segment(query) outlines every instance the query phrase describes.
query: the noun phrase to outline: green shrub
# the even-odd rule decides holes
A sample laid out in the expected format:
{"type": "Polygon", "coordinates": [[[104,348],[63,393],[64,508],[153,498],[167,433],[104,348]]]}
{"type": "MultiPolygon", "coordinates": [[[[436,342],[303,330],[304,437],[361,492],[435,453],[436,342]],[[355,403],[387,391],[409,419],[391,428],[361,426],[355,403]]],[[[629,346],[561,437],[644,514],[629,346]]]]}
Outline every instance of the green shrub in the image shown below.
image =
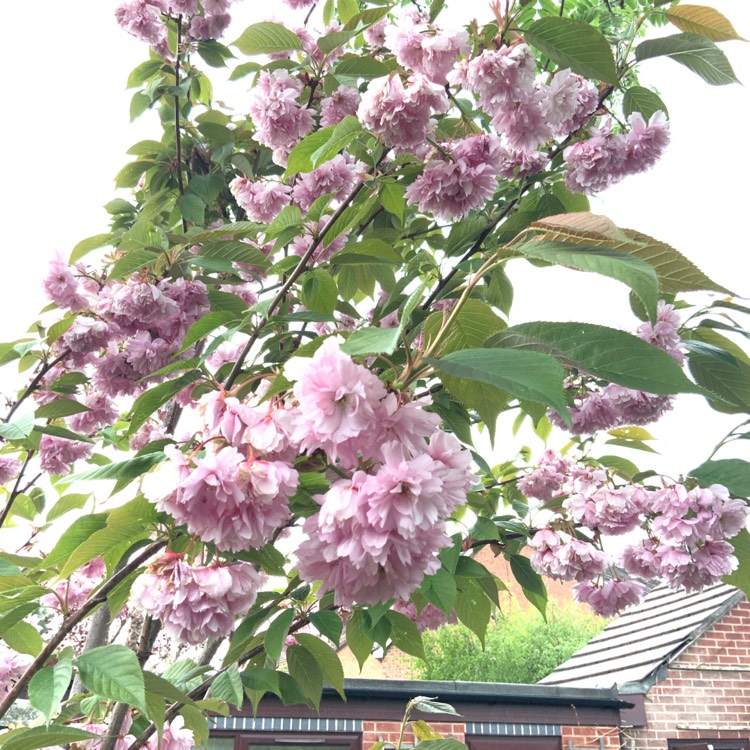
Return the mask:
{"type": "Polygon", "coordinates": [[[484,651],[475,635],[462,625],[449,625],[423,634],[428,661],[413,660],[413,674],[418,679],[521,683],[534,683],[543,678],[604,629],[607,621],[572,606],[564,608],[548,608],[546,623],[536,610],[526,611],[514,610],[498,615],[488,629],[484,651]]]}

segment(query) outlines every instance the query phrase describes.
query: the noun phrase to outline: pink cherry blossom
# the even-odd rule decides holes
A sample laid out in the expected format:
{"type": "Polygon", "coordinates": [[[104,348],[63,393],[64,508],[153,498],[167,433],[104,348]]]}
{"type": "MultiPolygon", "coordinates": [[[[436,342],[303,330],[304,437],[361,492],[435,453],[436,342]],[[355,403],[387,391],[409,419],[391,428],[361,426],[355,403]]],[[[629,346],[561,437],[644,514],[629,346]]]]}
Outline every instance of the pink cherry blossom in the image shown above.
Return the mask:
{"type": "Polygon", "coordinates": [[[289,518],[288,498],[297,490],[298,473],[287,464],[279,461],[247,460],[233,447],[224,447],[216,453],[209,453],[203,458],[194,459],[195,466],[174,446],[167,446],[164,450],[170,461],[160,466],[159,470],[166,482],[176,488],[165,497],[153,496],[154,492],[146,492],[159,509],[168,512],[178,524],[186,524],[189,532],[198,536],[204,541],[212,542],[221,550],[241,551],[249,547],[260,548],[269,540],[274,531],[283,525],[289,518]]]}
{"type": "MultiPolygon", "coordinates": [[[[190,566],[174,553],[166,553],[134,582],[131,596],[133,601],[150,615],[159,619],[168,635],[190,644],[199,644],[210,638],[221,638],[230,634],[237,619],[245,615],[255,602],[258,592],[265,581],[265,575],[257,572],[249,563],[241,562],[231,565],[190,566]]],[[[185,738],[180,734],[176,740],[182,749],[185,738]]]]}
{"type": "Polygon", "coordinates": [[[566,148],[563,153],[564,159],[570,167],[565,175],[566,186],[572,191],[590,194],[600,192],[621,180],[625,174],[626,149],[624,136],[612,132],[612,124],[606,121],[600,128],[590,128],[591,137],[566,148]]]}
{"type": "Polygon", "coordinates": [[[598,587],[589,581],[583,581],[573,585],[572,590],[576,601],[587,603],[596,614],[603,617],[612,617],[628,607],[636,605],[642,600],[645,590],[644,584],[633,580],[610,579],[598,587]]]}
{"type": "Polygon", "coordinates": [[[66,421],[72,431],[82,434],[87,435],[102,427],[114,424],[119,416],[119,410],[113,400],[103,393],[91,389],[82,402],[90,410],[69,416],[66,421]]]}
{"type": "Polygon", "coordinates": [[[359,92],[355,89],[342,85],[330,95],[321,100],[321,118],[320,123],[322,127],[329,127],[337,124],[347,116],[352,115],[356,115],[360,100],[359,92]]]}
{"type": "Polygon", "coordinates": [[[175,719],[165,725],[163,731],[162,739],[160,744],[156,735],[152,736],[146,744],[147,750],[191,750],[195,745],[195,740],[193,731],[184,726],[184,718],[178,715],[175,719]]]}
{"type": "Polygon", "coordinates": [[[123,29],[133,36],[153,46],[157,45],[166,38],[166,27],[161,18],[162,9],[156,3],[145,0],[131,0],[121,4],[115,11],[115,16],[118,23],[123,29]]]}
{"type": "Polygon", "coordinates": [[[49,269],[43,281],[44,290],[48,298],[61,308],[70,310],[74,312],[87,307],[87,300],[83,294],[81,286],[62,256],[58,252],[50,262],[49,269]]]}
{"type": "Polygon", "coordinates": [[[253,91],[249,107],[250,116],[257,129],[255,136],[259,143],[274,149],[292,147],[313,129],[313,120],[311,111],[299,104],[298,99],[302,89],[302,83],[298,80],[291,78],[287,70],[283,69],[270,72],[261,70],[257,85],[253,91]]]}
{"type": "Polygon", "coordinates": [[[397,600],[392,607],[394,611],[399,612],[407,617],[415,623],[420,633],[426,630],[435,630],[445,624],[454,624],[458,621],[455,611],[451,611],[450,616],[446,615],[443,611],[430,602],[426,603],[419,613],[413,602],[401,600],[397,600]]]}
{"type": "MultiPolygon", "coordinates": [[[[308,173],[299,175],[293,189],[292,195],[294,200],[303,211],[308,211],[316,199],[323,195],[332,195],[332,201],[341,201],[350,193],[357,182],[358,164],[340,153],[324,164],[308,173]]],[[[363,165],[359,165],[363,170],[363,165]]]]}
{"type": "Polygon", "coordinates": [[[271,223],[284,207],[291,203],[291,188],[281,183],[273,183],[253,182],[241,176],[235,178],[229,185],[230,190],[235,197],[239,206],[245,210],[250,220],[263,223],[271,223]]]}
{"type": "Polygon", "coordinates": [[[75,461],[91,456],[94,447],[88,443],[56,437],[44,434],[41,439],[39,451],[40,465],[43,471],[57,475],[64,475],[69,473],[72,465],[75,461]]]}
{"type": "Polygon", "coordinates": [[[18,653],[5,646],[5,643],[0,643],[0,699],[4,698],[9,692],[16,680],[23,675],[26,670],[31,664],[33,660],[31,656],[18,653]]]}
{"type": "Polygon", "coordinates": [[[528,497],[546,501],[563,495],[563,487],[570,465],[570,460],[563,457],[551,450],[547,450],[538,462],[535,469],[518,482],[518,489],[528,497]]]}
{"type": "Polygon", "coordinates": [[[425,134],[432,128],[431,118],[433,114],[446,112],[448,108],[448,100],[444,90],[417,73],[410,80],[405,88],[399,76],[382,77],[371,82],[360,103],[358,114],[362,124],[381,137],[385,145],[398,151],[408,151],[423,146],[425,134]]]}
{"type": "Polygon", "coordinates": [[[379,378],[365,368],[353,362],[349,356],[340,351],[338,342],[328,338],[311,359],[298,357],[288,361],[284,375],[295,383],[293,391],[299,406],[293,437],[303,451],[323,449],[331,460],[340,460],[348,467],[355,466],[359,450],[367,455],[373,450],[372,438],[377,432],[381,418],[386,390],[379,378]],[[344,456],[341,448],[345,442],[347,447],[344,456]]]}
{"type": "Polygon", "coordinates": [[[632,113],[628,118],[630,129],[625,138],[625,158],[624,169],[629,174],[634,174],[646,171],[656,164],[668,146],[670,138],[669,124],[663,111],[658,111],[651,116],[648,124],[646,124],[642,115],[637,112],[632,113]]]}
{"type": "Polygon", "coordinates": [[[20,471],[22,464],[20,460],[12,456],[0,455],[0,485],[4,485],[17,476],[20,471]]]}
{"type": "Polygon", "coordinates": [[[429,29],[423,33],[406,23],[395,27],[386,28],[385,35],[388,45],[394,52],[399,63],[414,72],[421,74],[434,83],[445,85],[447,77],[459,55],[467,53],[469,49],[467,44],[468,36],[466,31],[450,32],[429,29]]]}

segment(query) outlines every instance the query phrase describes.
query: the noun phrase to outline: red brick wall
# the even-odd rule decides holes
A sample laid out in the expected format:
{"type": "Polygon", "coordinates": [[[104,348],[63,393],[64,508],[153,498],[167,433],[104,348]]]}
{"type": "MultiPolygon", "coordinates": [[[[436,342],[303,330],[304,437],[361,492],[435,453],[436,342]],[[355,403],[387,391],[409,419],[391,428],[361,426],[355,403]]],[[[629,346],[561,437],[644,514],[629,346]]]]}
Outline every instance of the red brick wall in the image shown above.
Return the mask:
{"type": "MultiPolygon", "coordinates": [[[[395,744],[398,740],[400,731],[400,722],[392,721],[363,721],[363,750],[367,750],[377,742],[383,741],[395,744]]],[[[450,723],[428,722],[431,728],[445,737],[451,737],[463,742],[465,735],[465,728],[463,723],[450,723]]],[[[414,735],[408,729],[404,738],[405,743],[415,743],[414,735]]]]}
{"type": "Polygon", "coordinates": [[[702,637],[675,660],[668,671],[668,677],[651,688],[646,698],[647,727],[623,730],[625,735],[634,739],[636,750],[666,750],[668,739],[747,739],[750,735],[750,603],[744,601],[727,614],[702,637]]]}
{"type": "MultiPolygon", "coordinates": [[[[618,728],[614,727],[595,727],[575,725],[563,725],[562,730],[562,744],[563,750],[567,750],[571,741],[574,748],[584,748],[592,750],[599,750],[601,746],[600,740],[604,739],[604,750],[621,750],[621,740],[618,728]]],[[[638,746],[637,750],[641,750],[638,746]]]]}

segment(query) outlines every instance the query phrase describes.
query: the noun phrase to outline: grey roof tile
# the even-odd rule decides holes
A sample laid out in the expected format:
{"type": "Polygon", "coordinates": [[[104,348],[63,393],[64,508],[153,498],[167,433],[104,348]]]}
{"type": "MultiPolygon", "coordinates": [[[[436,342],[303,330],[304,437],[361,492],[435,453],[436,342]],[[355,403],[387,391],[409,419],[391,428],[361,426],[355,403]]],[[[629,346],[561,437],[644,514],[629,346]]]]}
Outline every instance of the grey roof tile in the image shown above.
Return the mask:
{"type": "Polygon", "coordinates": [[[541,680],[542,684],[584,687],[600,687],[621,686],[631,683],[653,683],[658,676],[658,670],[702,634],[722,615],[743,597],[736,588],[723,584],[716,584],[699,593],[688,594],[660,585],[648,593],[641,604],[628,610],[606,627],[604,631],[546,677],[541,680]]]}

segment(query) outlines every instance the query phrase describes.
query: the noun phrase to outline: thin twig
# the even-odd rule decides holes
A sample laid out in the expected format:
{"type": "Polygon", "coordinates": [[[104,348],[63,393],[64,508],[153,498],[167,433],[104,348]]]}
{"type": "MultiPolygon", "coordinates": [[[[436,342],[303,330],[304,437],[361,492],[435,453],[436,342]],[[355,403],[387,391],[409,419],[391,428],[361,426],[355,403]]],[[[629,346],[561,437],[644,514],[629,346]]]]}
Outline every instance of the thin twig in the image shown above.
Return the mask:
{"type": "Polygon", "coordinates": [[[15,412],[27,397],[32,394],[47,373],[63,360],[70,354],[70,350],[66,349],[65,351],[53,360],[43,366],[20,397],[13,405],[6,416],[3,421],[7,424],[15,412]]]}
{"type": "MultiPolygon", "coordinates": [[[[29,485],[24,490],[20,490],[20,484],[26,469],[31,459],[34,454],[34,450],[29,450],[20,471],[8,500],[0,516],[0,528],[2,528],[10,513],[13,504],[17,497],[22,494],[29,485]]],[[[38,476],[32,483],[38,479],[38,476]]]]}

